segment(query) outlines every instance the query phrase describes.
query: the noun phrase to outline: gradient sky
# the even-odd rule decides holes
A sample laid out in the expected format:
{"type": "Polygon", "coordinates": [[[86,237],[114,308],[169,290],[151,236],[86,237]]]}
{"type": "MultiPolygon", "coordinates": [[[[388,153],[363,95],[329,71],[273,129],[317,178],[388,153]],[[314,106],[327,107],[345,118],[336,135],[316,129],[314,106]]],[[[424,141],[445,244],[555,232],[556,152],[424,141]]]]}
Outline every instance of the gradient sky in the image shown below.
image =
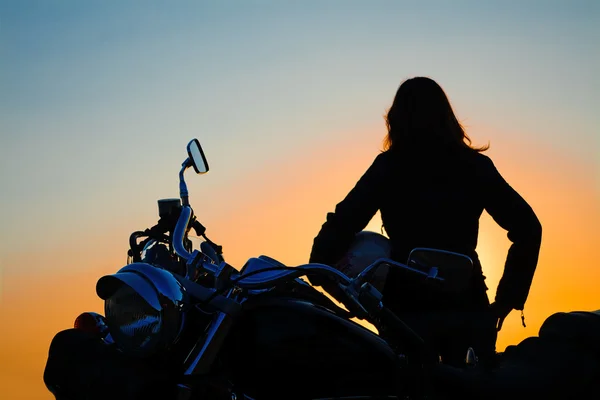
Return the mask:
{"type": "MultiPolygon", "coordinates": [[[[265,253],[293,266],[306,261],[314,238],[327,213],[345,195],[379,151],[385,131],[382,117],[402,79],[417,75],[431,76],[444,87],[475,144],[491,143],[489,154],[507,180],[530,202],[544,226],[544,240],[537,273],[526,308],[528,328],[521,328],[517,312],[510,315],[499,337],[499,349],[536,333],[542,321],[554,311],[600,309],[600,270],[596,256],[600,235],[600,158],[600,1],[355,1],[351,0],[257,1],[4,1],[0,2],[0,320],[0,393],[15,399],[51,399],[40,381],[48,345],[54,333],[69,326],[81,310],[103,311],[94,289],[96,279],[125,265],[128,233],[151,226],[157,218],[156,199],[178,196],[177,175],[188,141],[195,136],[202,142],[212,170],[205,176],[188,175],[191,202],[211,238],[224,246],[226,259],[238,267],[249,257],[265,253]]],[[[479,250],[493,298],[509,243],[504,232],[486,215],[482,217],[479,250]]],[[[378,216],[368,229],[379,230],[378,216]]]]}

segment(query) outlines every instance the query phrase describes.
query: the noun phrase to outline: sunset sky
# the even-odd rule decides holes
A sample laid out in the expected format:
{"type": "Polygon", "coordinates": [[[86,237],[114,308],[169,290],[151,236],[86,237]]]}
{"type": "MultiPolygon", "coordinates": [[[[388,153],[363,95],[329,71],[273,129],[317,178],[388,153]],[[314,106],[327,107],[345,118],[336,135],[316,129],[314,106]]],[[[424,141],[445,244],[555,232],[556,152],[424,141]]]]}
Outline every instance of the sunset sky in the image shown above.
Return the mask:
{"type": "MultiPolygon", "coordinates": [[[[157,1],[56,1],[2,0],[0,12],[0,397],[8,399],[52,399],[41,382],[48,346],[55,332],[70,327],[80,311],[103,311],[103,303],[95,296],[96,279],[125,265],[129,233],[152,226],[157,221],[157,199],[178,196],[178,173],[189,139],[201,140],[211,168],[205,176],[187,175],[190,199],[210,238],[223,246],[226,260],[240,268],[248,257],[265,254],[293,266],[307,261],[313,239],[328,213],[346,194],[379,152],[385,132],[383,116],[402,80],[417,75],[431,76],[446,90],[458,116],[476,145],[490,143],[489,155],[505,178],[534,208],[544,228],[541,256],[526,308],[527,328],[521,327],[518,312],[510,314],[498,339],[499,350],[537,333],[543,320],[555,311],[600,310],[598,247],[600,240],[600,77],[600,3],[594,0],[444,1],[323,0],[283,1],[271,0],[157,1]]],[[[493,300],[509,244],[505,232],[484,214],[478,249],[493,300]]],[[[379,231],[380,220],[376,216],[367,229],[379,231]]]]}

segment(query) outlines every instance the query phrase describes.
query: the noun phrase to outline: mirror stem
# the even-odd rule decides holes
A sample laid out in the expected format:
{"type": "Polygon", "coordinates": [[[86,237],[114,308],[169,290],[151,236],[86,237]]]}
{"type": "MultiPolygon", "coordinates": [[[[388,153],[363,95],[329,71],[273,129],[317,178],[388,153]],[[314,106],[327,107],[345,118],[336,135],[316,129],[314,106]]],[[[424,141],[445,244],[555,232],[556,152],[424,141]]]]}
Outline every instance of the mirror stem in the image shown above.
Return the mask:
{"type": "Polygon", "coordinates": [[[188,157],[183,163],[179,175],[180,185],[179,183],[180,189],[180,197],[182,201],[182,205],[184,206],[188,206],[189,204],[189,199],[187,185],[184,178],[184,173],[187,168],[191,165],[190,160],[188,157]]]}

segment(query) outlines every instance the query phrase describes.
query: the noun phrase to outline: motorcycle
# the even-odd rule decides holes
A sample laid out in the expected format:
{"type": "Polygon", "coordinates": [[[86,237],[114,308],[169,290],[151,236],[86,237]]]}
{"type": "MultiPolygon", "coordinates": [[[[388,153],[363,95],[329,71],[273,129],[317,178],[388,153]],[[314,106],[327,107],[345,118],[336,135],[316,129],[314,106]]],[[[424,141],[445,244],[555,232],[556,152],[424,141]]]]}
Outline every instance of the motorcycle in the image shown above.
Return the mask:
{"type": "MultiPolygon", "coordinates": [[[[491,398],[508,387],[496,374],[479,370],[473,349],[467,349],[464,369],[443,365],[419,335],[385,306],[381,292],[382,283],[388,270],[394,268],[443,292],[450,293],[464,289],[474,265],[468,256],[436,249],[419,248],[412,251],[406,263],[391,260],[382,235],[366,232],[358,235],[353,251],[364,256],[344,270],[321,264],[308,264],[291,267],[265,255],[251,258],[238,270],[226,262],[221,247],[206,236],[206,229],[198,220],[191,207],[184,174],[190,167],[199,175],[209,172],[207,159],[198,140],[194,138],[187,146],[187,156],[179,173],[179,198],[158,200],[159,222],[151,228],[131,233],[128,264],[114,274],[101,277],[96,286],[97,295],[105,301],[104,314],[84,312],[75,319],[74,328],[59,332],[52,341],[44,376],[45,385],[57,400],[90,399],[297,399],[362,399],[451,398],[458,395],[464,398],[491,398]],[[318,277],[332,283],[326,288],[337,303],[308,283],[306,278],[318,277]],[[191,229],[204,241],[194,250],[190,237],[191,229]],[[353,321],[357,318],[367,321],[377,328],[377,333],[353,321]]],[[[588,373],[579,384],[587,390],[599,376],[599,357],[586,365],[588,373]]],[[[600,337],[600,314],[590,314],[577,321],[595,327],[590,342],[600,337]]],[[[521,345],[506,353],[503,366],[523,359],[521,345]]],[[[551,337],[561,336],[550,326],[551,337]]],[[[517,372],[511,376],[514,383],[521,375],[517,372]]],[[[522,385],[509,390],[523,390],[522,385]]]]}

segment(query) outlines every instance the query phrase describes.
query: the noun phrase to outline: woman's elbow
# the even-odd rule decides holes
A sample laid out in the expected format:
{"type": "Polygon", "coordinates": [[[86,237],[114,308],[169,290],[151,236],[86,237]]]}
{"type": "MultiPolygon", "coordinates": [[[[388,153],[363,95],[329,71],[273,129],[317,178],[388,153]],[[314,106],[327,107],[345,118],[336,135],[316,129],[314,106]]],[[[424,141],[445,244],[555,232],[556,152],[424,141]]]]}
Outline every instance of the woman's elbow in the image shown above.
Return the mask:
{"type": "Polygon", "coordinates": [[[542,235],[542,225],[538,217],[537,217],[534,213],[532,218],[531,218],[529,230],[529,235],[531,242],[536,243],[538,246],[541,245],[542,235]]]}
{"type": "Polygon", "coordinates": [[[540,247],[542,238],[542,226],[540,221],[535,214],[532,212],[517,218],[518,223],[515,223],[512,227],[508,229],[508,237],[511,242],[516,243],[530,247],[540,247]]]}

